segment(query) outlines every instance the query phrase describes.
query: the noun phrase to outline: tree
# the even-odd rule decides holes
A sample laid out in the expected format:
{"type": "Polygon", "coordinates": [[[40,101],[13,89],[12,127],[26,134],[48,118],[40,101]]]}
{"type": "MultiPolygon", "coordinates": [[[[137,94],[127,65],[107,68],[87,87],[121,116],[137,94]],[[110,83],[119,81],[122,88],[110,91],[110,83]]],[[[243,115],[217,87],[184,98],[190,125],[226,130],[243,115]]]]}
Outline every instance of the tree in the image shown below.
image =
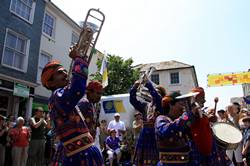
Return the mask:
{"type": "MultiPolygon", "coordinates": [[[[125,61],[122,57],[114,55],[109,55],[107,56],[108,66],[108,86],[105,88],[104,95],[110,95],[128,93],[129,90],[133,84],[138,78],[139,80],[139,70],[133,69],[132,63],[133,63],[132,57],[126,60],[125,61]]],[[[93,79],[91,80],[97,80],[102,81],[102,76],[99,72],[101,67],[102,60],[98,60],[97,63],[98,69],[99,71],[93,75],[92,74],[93,79]]]]}

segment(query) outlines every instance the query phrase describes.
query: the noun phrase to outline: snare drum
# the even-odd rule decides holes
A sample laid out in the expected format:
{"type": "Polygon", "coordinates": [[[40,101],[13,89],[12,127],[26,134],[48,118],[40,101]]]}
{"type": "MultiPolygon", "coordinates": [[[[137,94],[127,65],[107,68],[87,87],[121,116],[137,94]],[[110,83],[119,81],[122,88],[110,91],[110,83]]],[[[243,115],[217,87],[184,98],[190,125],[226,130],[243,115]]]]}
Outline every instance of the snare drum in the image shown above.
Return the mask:
{"type": "Polygon", "coordinates": [[[243,137],[241,131],[232,125],[227,123],[221,122],[219,123],[214,123],[212,127],[212,130],[216,140],[217,145],[223,149],[227,150],[236,149],[241,141],[242,141],[243,137]]]}

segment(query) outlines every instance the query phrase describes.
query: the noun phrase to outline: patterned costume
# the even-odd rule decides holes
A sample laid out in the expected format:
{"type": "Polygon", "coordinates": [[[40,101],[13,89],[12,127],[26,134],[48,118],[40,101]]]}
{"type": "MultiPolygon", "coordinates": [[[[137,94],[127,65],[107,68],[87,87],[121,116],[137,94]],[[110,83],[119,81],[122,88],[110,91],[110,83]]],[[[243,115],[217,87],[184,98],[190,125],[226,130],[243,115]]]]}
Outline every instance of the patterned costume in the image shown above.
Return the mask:
{"type": "MultiPolygon", "coordinates": [[[[49,100],[50,117],[53,123],[54,130],[53,131],[58,139],[60,140],[55,158],[57,162],[58,161],[62,161],[62,165],[67,166],[71,165],[78,166],[82,165],[87,166],[99,166],[103,165],[103,161],[101,155],[99,151],[93,144],[93,139],[85,122],[82,121],[79,115],[74,108],[85,93],[86,87],[86,83],[88,72],[88,64],[84,60],[80,58],[76,58],[73,66],[71,82],[66,87],[57,89],[54,91],[49,100]]],[[[47,85],[46,80],[50,78],[43,76],[46,71],[42,74],[42,78],[43,85],[47,85]]],[[[46,69],[50,69],[49,66],[45,66],[46,69]]]]}
{"type": "MultiPolygon", "coordinates": [[[[224,150],[217,146],[216,141],[213,135],[212,135],[203,140],[200,140],[194,137],[196,137],[201,138],[208,135],[206,134],[208,133],[212,133],[212,130],[209,123],[208,117],[204,116],[202,118],[196,119],[196,120],[192,125],[191,130],[192,128],[192,135],[190,141],[190,146],[192,150],[191,155],[192,160],[191,165],[196,166],[204,165],[205,166],[215,166],[213,165],[220,166],[227,166],[231,165],[231,161],[227,156],[225,150],[224,150]],[[211,145],[211,149],[209,153],[204,153],[204,148],[205,150],[210,149],[211,145]],[[198,129],[193,129],[196,128],[198,129]]],[[[205,152],[209,152],[207,151],[205,151],[205,152]]]]}
{"type": "MultiPolygon", "coordinates": [[[[190,146],[192,150],[191,155],[192,160],[191,165],[198,166],[202,165],[207,166],[215,166],[213,165],[220,166],[226,166],[231,165],[231,161],[227,156],[225,150],[224,150],[217,146],[216,141],[212,133],[212,128],[211,130],[209,118],[205,115],[202,115],[202,117],[198,117],[195,121],[191,126],[190,146]]],[[[192,88],[192,92],[199,92],[198,97],[202,97],[205,98],[205,93],[202,87],[197,87],[193,89],[192,88]]]]}
{"type": "Polygon", "coordinates": [[[151,82],[148,81],[145,86],[146,87],[147,87],[153,99],[153,102],[149,103],[144,102],[137,100],[136,95],[137,87],[133,86],[130,91],[130,102],[134,107],[137,110],[142,113],[143,117],[143,127],[140,133],[138,141],[136,147],[134,157],[134,162],[137,166],[144,165],[142,166],[147,166],[156,165],[156,164],[158,160],[158,154],[156,142],[155,137],[154,138],[155,133],[154,124],[157,113],[161,113],[162,112],[161,101],[162,98],[154,88],[151,83],[151,82]]]}
{"type": "Polygon", "coordinates": [[[85,119],[85,122],[93,139],[95,139],[96,131],[96,120],[95,113],[96,115],[96,110],[93,103],[90,103],[88,99],[84,98],[82,98],[78,103],[77,105],[79,108],[81,112],[85,119]]]}
{"type": "Polygon", "coordinates": [[[190,113],[184,112],[181,117],[173,121],[167,116],[165,116],[161,115],[157,117],[155,125],[156,138],[159,152],[159,160],[160,160],[157,165],[160,166],[173,166],[178,165],[183,166],[190,165],[190,153],[191,149],[190,149],[188,137],[190,132],[190,126],[193,121],[194,121],[194,117],[192,113],[188,112],[190,113]]]}

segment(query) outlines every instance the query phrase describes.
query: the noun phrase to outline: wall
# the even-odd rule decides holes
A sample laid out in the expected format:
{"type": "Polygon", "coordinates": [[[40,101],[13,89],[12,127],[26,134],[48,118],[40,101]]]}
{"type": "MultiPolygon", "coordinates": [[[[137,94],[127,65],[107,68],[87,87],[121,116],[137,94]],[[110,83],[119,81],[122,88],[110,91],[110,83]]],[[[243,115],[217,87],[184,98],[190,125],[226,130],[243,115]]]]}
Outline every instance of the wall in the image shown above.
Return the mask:
{"type": "Polygon", "coordinates": [[[190,92],[190,91],[194,86],[195,88],[195,81],[193,77],[193,72],[192,68],[183,68],[185,69],[167,70],[154,72],[154,74],[157,73],[159,74],[159,77],[160,85],[164,86],[167,90],[167,92],[175,91],[179,91],[183,94],[190,92]],[[173,72],[179,72],[179,74],[180,84],[172,85],[170,83],[170,73],[173,72]]]}
{"type": "Polygon", "coordinates": [[[6,34],[6,28],[8,28],[16,32],[25,36],[30,39],[30,45],[27,71],[26,73],[19,71],[0,65],[0,73],[6,74],[11,77],[31,82],[35,83],[36,79],[38,60],[40,44],[41,33],[42,29],[42,23],[45,4],[44,0],[37,0],[36,3],[35,12],[34,17],[33,24],[31,24],[21,19],[17,16],[14,14],[10,12],[10,4],[11,0],[3,0],[1,1],[0,10],[0,60],[2,60],[3,47],[6,34]]]}
{"type": "MultiPolygon", "coordinates": [[[[68,71],[71,63],[71,59],[68,55],[70,46],[71,46],[71,42],[72,32],[74,32],[78,34],[80,34],[81,30],[79,26],[64,13],[52,3],[48,3],[45,10],[56,18],[55,33],[55,37],[56,38],[52,39],[43,34],[41,38],[41,45],[40,52],[42,51],[52,56],[52,59],[58,59],[68,71]]],[[[97,70],[96,61],[101,58],[102,58],[102,54],[98,51],[97,50],[97,55],[93,55],[91,62],[89,66],[89,75],[93,73],[97,72],[97,70]]],[[[43,96],[45,100],[50,96],[51,92],[41,86],[40,86],[36,88],[35,92],[36,96],[43,98],[43,96]]]]}

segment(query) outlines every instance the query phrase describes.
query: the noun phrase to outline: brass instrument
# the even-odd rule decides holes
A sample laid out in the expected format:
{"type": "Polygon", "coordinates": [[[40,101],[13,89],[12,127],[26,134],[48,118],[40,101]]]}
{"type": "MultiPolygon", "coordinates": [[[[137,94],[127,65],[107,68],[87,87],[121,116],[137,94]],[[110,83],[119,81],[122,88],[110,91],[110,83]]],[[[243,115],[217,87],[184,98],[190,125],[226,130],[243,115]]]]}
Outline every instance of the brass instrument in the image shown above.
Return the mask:
{"type": "MultiPolygon", "coordinates": [[[[95,47],[96,43],[101,31],[103,24],[105,20],[105,16],[99,9],[95,9],[91,8],[92,9],[89,9],[84,22],[83,21],[82,29],[79,39],[77,43],[74,47],[76,47],[76,51],[80,54],[81,57],[87,57],[88,59],[88,63],[89,65],[93,55],[93,54],[95,51],[95,47]]],[[[81,112],[80,108],[76,105],[75,108],[82,121],[85,121],[85,119],[82,113],[81,112]]],[[[99,113],[98,111],[94,118],[96,123],[99,122],[99,113]]],[[[73,61],[72,59],[69,72],[69,77],[71,74],[71,73],[73,65],[73,61]]]]}
{"type": "MultiPolygon", "coordinates": [[[[82,26],[82,31],[81,31],[79,39],[75,46],[77,50],[81,57],[87,57],[88,59],[88,63],[89,65],[92,58],[92,56],[95,51],[95,47],[96,43],[101,31],[103,24],[105,20],[105,16],[99,9],[95,9],[91,8],[88,12],[82,26]]],[[[69,72],[71,72],[73,64],[73,61],[71,61],[70,69],[69,72]]]]}
{"type": "MultiPolygon", "coordinates": [[[[147,80],[150,80],[150,77],[152,74],[156,69],[155,67],[151,66],[148,70],[144,71],[146,72],[141,75],[139,80],[140,84],[138,88],[137,96],[148,102],[151,102],[152,98],[148,91],[148,90],[145,86],[145,82],[146,84],[147,80]]],[[[156,83],[155,85],[152,81],[153,86],[156,87],[156,83]]]]}

